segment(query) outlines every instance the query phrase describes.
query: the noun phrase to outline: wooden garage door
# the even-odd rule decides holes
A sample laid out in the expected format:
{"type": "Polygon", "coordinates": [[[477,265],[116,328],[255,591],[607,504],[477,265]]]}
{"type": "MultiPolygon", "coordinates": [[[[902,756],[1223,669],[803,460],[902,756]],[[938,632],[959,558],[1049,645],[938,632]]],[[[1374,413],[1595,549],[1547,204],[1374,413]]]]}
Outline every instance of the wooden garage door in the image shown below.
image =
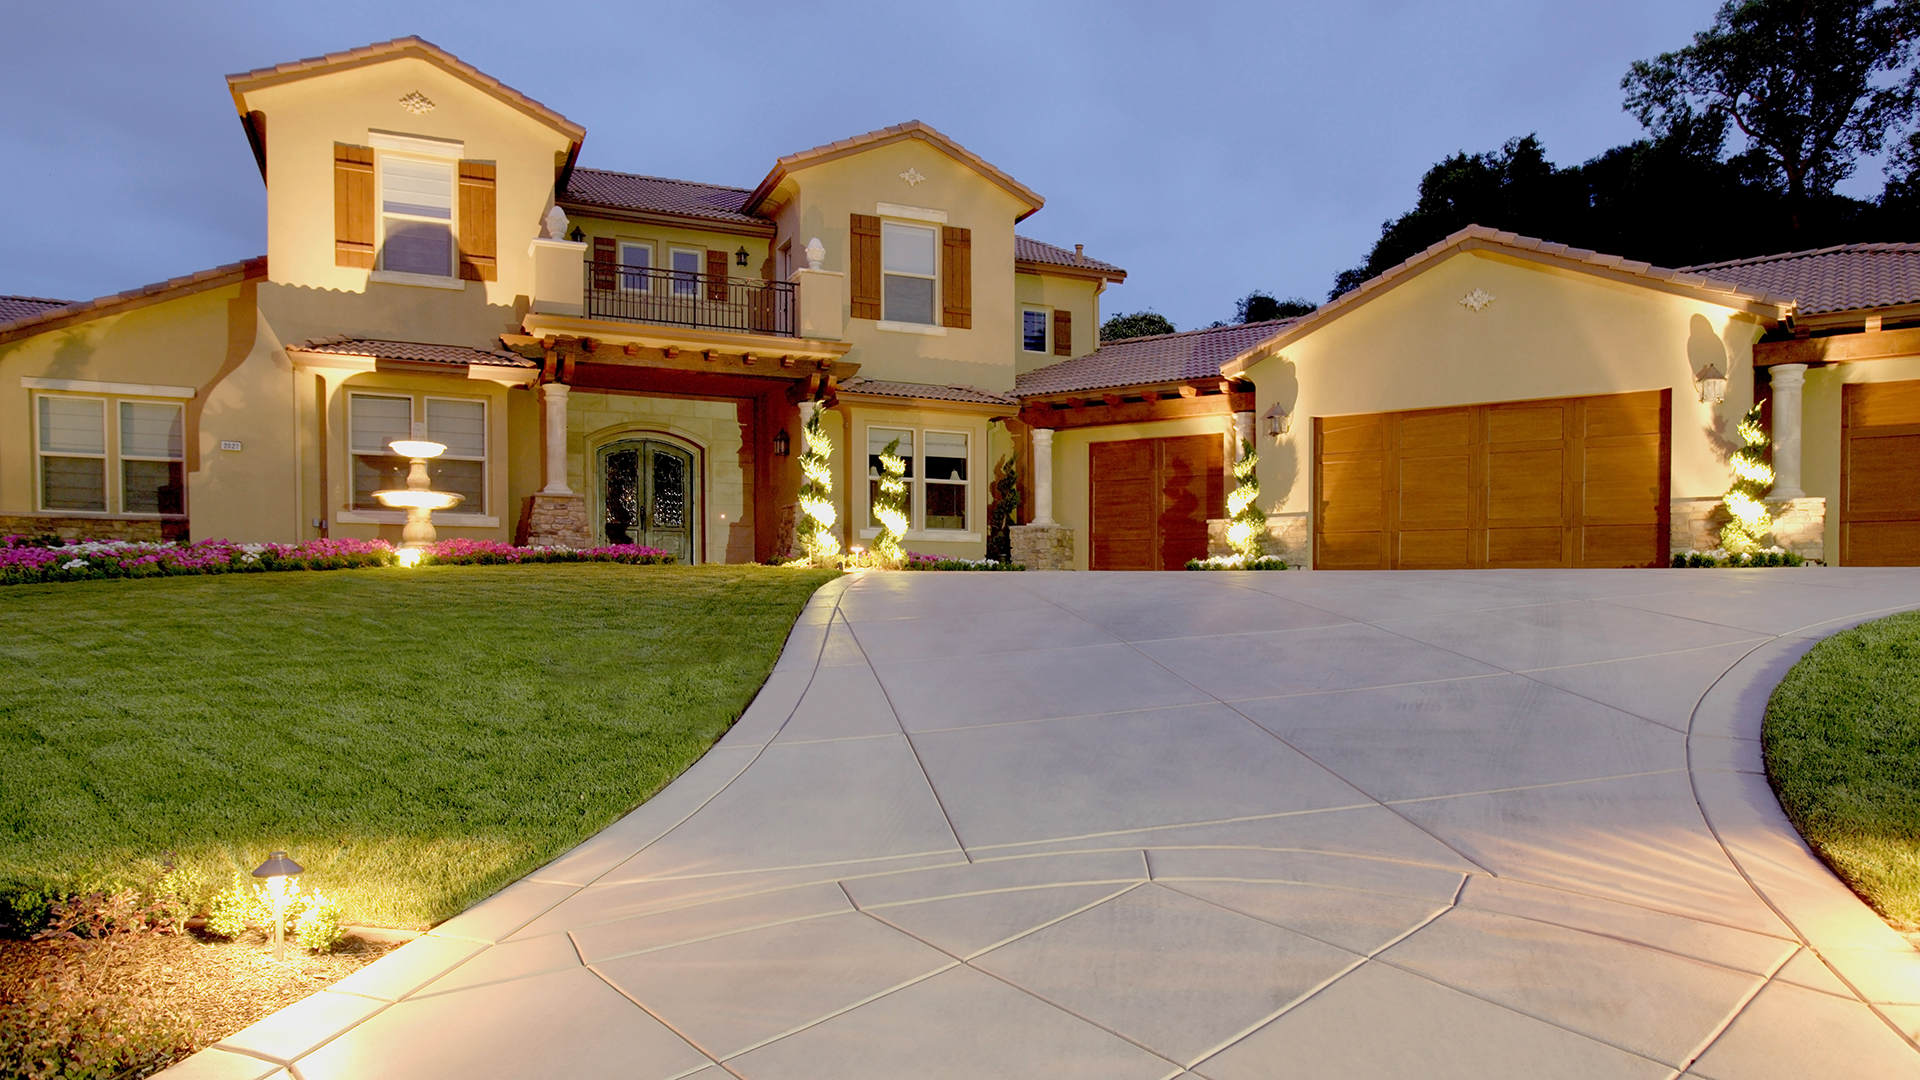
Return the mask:
{"type": "Polygon", "coordinates": [[[1506,403],[1409,412],[1315,419],[1315,566],[1325,569],[1648,566],[1665,564],[1668,551],[1669,390],[1622,395],[1506,403]]]}
{"type": "Polygon", "coordinates": [[[1848,384],[1843,387],[1843,446],[1840,518],[1840,559],[1843,565],[1920,565],[1920,380],[1872,384],[1848,384]]]}
{"type": "Polygon", "coordinates": [[[1220,435],[1096,442],[1090,448],[1091,496],[1091,568],[1097,570],[1178,570],[1189,560],[1207,555],[1207,518],[1224,516],[1224,449],[1220,435]]]}

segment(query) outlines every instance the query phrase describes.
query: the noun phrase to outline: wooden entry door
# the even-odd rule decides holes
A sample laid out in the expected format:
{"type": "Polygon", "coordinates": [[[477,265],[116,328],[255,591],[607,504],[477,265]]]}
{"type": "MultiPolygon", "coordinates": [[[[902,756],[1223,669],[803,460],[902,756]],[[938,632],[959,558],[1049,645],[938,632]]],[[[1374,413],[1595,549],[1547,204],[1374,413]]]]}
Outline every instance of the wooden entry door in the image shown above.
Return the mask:
{"type": "Polygon", "coordinates": [[[1667,555],[1670,391],[1478,405],[1443,409],[1315,419],[1315,566],[1326,569],[1663,566],[1667,555]]]}
{"type": "Polygon", "coordinates": [[[1840,520],[1840,561],[1842,565],[1920,565],[1920,380],[1869,384],[1845,384],[1842,389],[1842,444],[1840,520]]]}
{"type": "Polygon", "coordinates": [[[602,538],[608,544],[638,544],[663,550],[683,564],[694,562],[693,524],[695,520],[693,456],[685,450],[669,443],[651,440],[626,440],[603,447],[598,453],[602,538]]]}
{"type": "Polygon", "coordinates": [[[1223,439],[1216,435],[1096,442],[1090,446],[1091,505],[1091,547],[1089,565],[1093,570],[1180,570],[1191,559],[1207,556],[1207,519],[1225,516],[1223,439]]]}

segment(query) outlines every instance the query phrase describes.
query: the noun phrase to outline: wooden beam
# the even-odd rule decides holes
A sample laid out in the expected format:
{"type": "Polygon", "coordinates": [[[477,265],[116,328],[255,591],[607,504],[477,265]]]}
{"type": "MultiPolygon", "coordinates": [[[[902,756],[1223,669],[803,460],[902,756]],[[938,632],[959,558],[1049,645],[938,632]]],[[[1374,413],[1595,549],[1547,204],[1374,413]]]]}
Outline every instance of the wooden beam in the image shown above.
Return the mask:
{"type": "Polygon", "coordinates": [[[1065,409],[1054,406],[1029,404],[1021,409],[1020,421],[1031,426],[1061,429],[1230,415],[1233,411],[1247,411],[1253,409],[1253,395],[1249,393],[1196,396],[1192,398],[1165,398],[1151,402],[1122,402],[1118,404],[1091,404],[1083,408],[1065,409]]]}
{"type": "Polygon", "coordinates": [[[662,349],[663,356],[668,360],[672,360],[677,358],[680,352],[679,347],[669,346],[662,349]]]}
{"type": "Polygon", "coordinates": [[[1140,395],[1143,401],[1150,403],[1158,400],[1161,396],[1160,391],[1148,389],[1150,390],[1143,390],[1140,395]]]}
{"type": "Polygon", "coordinates": [[[716,359],[717,355],[716,351],[711,349],[701,351],[701,358],[706,362],[711,363],[716,359]]]}
{"type": "Polygon", "coordinates": [[[1179,396],[1186,399],[1191,399],[1197,397],[1199,393],[1199,388],[1190,384],[1181,386],[1178,389],[1179,396]]]}
{"type": "Polygon", "coordinates": [[[756,364],[758,357],[754,354],[749,352],[741,354],[741,358],[743,366],[751,367],[756,364]]]}
{"type": "Polygon", "coordinates": [[[1780,364],[1819,364],[1842,363],[1920,355],[1920,327],[1758,343],[1754,347],[1755,366],[1770,366],[1780,364]]]}
{"type": "Polygon", "coordinates": [[[1123,398],[1117,394],[1105,394],[1102,399],[1108,407],[1119,407],[1123,402],[1123,398]]]}
{"type": "Polygon", "coordinates": [[[640,354],[640,346],[631,343],[624,346],[622,351],[628,358],[637,358],[640,354]]]}
{"type": "Polygon", "coordinates": [[[794,367],[794,358],[790,355],[782,355],[779,360],[779,363],[782,368],[790,369],[794,367]]]}

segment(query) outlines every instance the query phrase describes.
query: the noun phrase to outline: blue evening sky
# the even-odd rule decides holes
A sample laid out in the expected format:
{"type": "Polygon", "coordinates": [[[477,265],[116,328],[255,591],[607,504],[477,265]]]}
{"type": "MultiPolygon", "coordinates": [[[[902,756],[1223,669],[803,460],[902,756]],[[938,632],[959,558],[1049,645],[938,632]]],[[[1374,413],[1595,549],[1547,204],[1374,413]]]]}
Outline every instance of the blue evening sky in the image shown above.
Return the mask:
{"type": "MultiPolygon", "coordinates": [[[[409,34],[420,35],[587,126],[581,164],[751,187],[779,155],[915,117],[939,128],[1047,197],[1022,232],[1124,265],[1131,278],[1106,296],[1105,313],[1154,308],[1186,329],[1231,316],[1233,300],[1253,288],[1322,300],[1336,271],[1360,262],[1383,220],[1410,207],[1420,173],[1442,156],[1537,131],[1556,163],[1578,162],[1640,133],[1620,104],[1619,80],[1630,61],[1682,45],[1711,19],[1716,0],[1243,3],[754,3],[709,1],[555,5],[474,0],[425,6],[398,2],[100,3],[11,4],[0,107],[0,293],[89,298],[263,252],[264,193],[222,78],[225,74],[409,34]]],[[[1874,194],[1882,181],[1870,167],[1842,190],[1874,194]]]]}

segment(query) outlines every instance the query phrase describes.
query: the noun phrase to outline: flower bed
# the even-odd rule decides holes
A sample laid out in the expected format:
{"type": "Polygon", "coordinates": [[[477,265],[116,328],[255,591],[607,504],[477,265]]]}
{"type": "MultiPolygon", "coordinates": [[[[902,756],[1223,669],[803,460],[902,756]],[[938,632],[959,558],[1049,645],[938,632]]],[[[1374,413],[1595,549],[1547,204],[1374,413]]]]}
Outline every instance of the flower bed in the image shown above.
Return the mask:
{"type": "Polygon", "coordinates": [[[992,559],[977,559],[947,558],[919,553],[908,552],[902,569],[912,571],[1023,571],[1027,568],[1022,564],[992,559]]]}
{"type": "MultiPolygon", "coordinates": [[[[121,541],[82,541],[64,544],[13,535],[0,537],[0,585],[122,578],[267,571],[326,570],[397,565],[396,549],[385,540],[315,539],[296,544],[243,544],[225,540],[212,540],[183,545],[167,542],[121,541]]],[[[604,562],[647,564],[672,562],[672,557],[663,551],[637,545],[613,545],[581,549],[554,547],[520,547],[489,541],[449,540],[425,546],[421,563],[451,565],[539,562],[604,562]]]]}
{"type": "Polygon", "coordinates": [[[1776,546],[1745,554],[1734,554],[1720,548],[1703,551],[1693,550],[1675,553],[1670,561],[1673,568],[1730,568],[1795,567],[1805,565],[1807,559],[1796,553],[1776,546]]]}
{"type": "Polygon", "coordinates": [[[1236,554],[1189,560],[1184,569],[1191,571],[1251,570],[1256,571],[1287,570],[1291,566],[1283,559],[1272,556],[1259,556],[1249,559],[1237,553],[1236,554]]]}

